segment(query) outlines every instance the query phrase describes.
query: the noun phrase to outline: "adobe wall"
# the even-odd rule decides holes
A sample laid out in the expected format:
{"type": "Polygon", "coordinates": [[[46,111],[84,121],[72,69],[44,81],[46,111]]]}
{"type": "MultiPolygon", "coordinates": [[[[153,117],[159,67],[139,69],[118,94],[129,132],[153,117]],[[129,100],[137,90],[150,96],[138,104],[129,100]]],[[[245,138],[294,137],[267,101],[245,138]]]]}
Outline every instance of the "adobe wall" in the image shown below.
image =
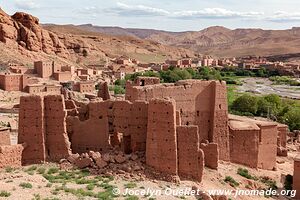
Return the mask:
{"type": "Polygon", "coordinates": [[[136,78],[133,84],[135,86],[140,86],[151,85],[158,84],[160,83],[160,79],[157,77],[144,77],[140,76],[136,78]]]}
{"type": "Polygon", "coordinates": [[[178,170],[177,165],[177,150],[176,127],[176,117],[175,102],[173,99],[172,101],[160,99],[149,100],[148,113],[147,141],[146,150],[146,164],[153,167],[158,170],[170,174],[177,174],[178,170]]]}
{"type": "Polygon", "coordinates": [[[48,155],[50,160],[55,161],[59,161],[60,159],[68,157],[71,153],[69,138],[68,138],[66,130],[66,114],[64,100],[62,95],[48,95],[50,96],[45,96],[44,103],[45,112],[46,142],[47,155],[48,155]]]}
{"type": "Polygon", "coordinates": [[[10,130],[8,129],[6,130],[0,130],[0,145],[11,145],[10,134],[10,130]]]}
{"type": "Polygon", "coordinates": [[[258,149],[258,168],[264,169],[271,170],[276,167],[277,144],[277,134],[278,136],[277,129],[277,125],[263,125],[261,124],[257,126],[261,127],[260,128],[259,144],[258,149]]]}
{"type": "Polygon", "coordinates": [[[148,122],[148,103],[140,101],[137,101],[132,103],[128,101],[115,101],[113,105],[113,124],[114,128],[113,132],[115,133],[117,132],[122,133],[126,136],[130,137],[130,145],[132,151],[145,151],[146,149],[147,124],[148,122]]]}
{"type": "Polygon", "coordinates": [[[132,101],[137,100],[141,100],[148,101],[154,98],[165,98],[170,97],[176,101],[176,110],[180,112],[181,120],[181,125],[198,125],[199,129],[199,141],[206,140],[210,142],[218,143],[220,151],[220,159],[229,160],[229,137],[227,123],[228,118],[227,115],[227,111],[226,85],[224,82],[214,81],[186,80],[180,81],[174,84],[160,84],[140,86],[132,86],[130,83],[126,84],[126,100],[132,101]]]}
{"type": "Polygon", "coordinates": [[[227,92],[226,84],[220,84],[220,82],[213,82],[214,86],[213,85],[214,91],[213,106],[212,125],[211,132],[210,136],[209,141],[217,144],[218,145],[219,153],[220,158],[224,160],[230,160],[230,149],[229,138],[228,117],[227,92]]]}
{"type": "Polygon", "coordinates": [[[39,96],[21,96],[20,101],[19,118],[18,139],[18,143],[23,144],[21,143],[26,143],[27,145],[22,154],[22,164],[34,164],[43,162],[46,160],[45,137],[44,109],[44,101],[43,97],[39,96]]]}
{"type": "Polygon", "coordinates": [[[9,167],[20,167],[22,164],[22,152],[24,148],[22,144],[17,144],[19,145],[0,145],[0,168],[9,167]]]}
{"type": "Polygon", "coordinates": [[[148,117],[148,103],[139,101],[132,103],[128,101],[100,101],[98,102],[92,102],[88,104],[88,118],[80,120],[79,116],[68,117],[68,132],[71,137],[72,148],[73,152],[80,153],[86,152],[90,150],[97,151],[106,151],[110,146],[109,137],[116,133],[121,133],[127,142],[125,148],[129,151],[145,151],[146,147],[146,141],[148,117]]]}
{"type": "Polygon", "coordinates": [[[99,85],[98,97],[100,97],[104,100],[107,100],[111,98],[109,92],[109,90],[107,82],[99,82],[98,87],[99,85]]]}
{"type": "Polygon", "coordinates": [[[299,198],[300,200],[300,155],[298,155],[294,160],[294,166],[293,183],[293,190],[297,190],[296,195],[294,199],[298,200],[299,198]]]}
{"type": "Polygon", "coordinates": [[[282,156],[286,157],[288,155],[286,146],[287,144],[287,138],[288,130],[288,126],[283,124],[279,124],[277,127],[278,132],[277,143],[277,154],[278,156],[282,156]]]}
{"type": "Polygon", "coordinates": [[[176,127],[177,137],[178,169],[178,175],[182,177],[191,177],[200,182],[202,181],[203,172],[204,166],[204,154],[202,150],[201,150],[199,146],[199,142],[198,127],[196,126],[178,126],[176,127]]]}
{"type": "Polygon", "coordinates": [[[231,121],[229,122],[230,140],[230,161],[234,163],[241,164],[248,166],[252,168],[257,168],[258,166],[258,153],[259,139],[260,131],[259,127],[254,124],[245,122],[235,121],[231,121]]]}
{"type": "Polygon", "coordinates": [[[204,160],[205,166],[210,168],[213,169],[218,169],[219,153],[218,144],[214,143],[201,143],[200,148],[203,150],[204,154],[204,160]]]}
{"type": "Polygon", "coordinates": [[[88,119],[81,121],[78,116],[74,117],[69,117],[69,127],[73,129],[67,131],[71,134],[71,142],[72,146],[71,146],[73,153],[84,153],[90,151],[95,151],[101,152],[106,150],[110,147],[109,140],[109,120],[108,116],[109,112],[112,112],[112,102],[107,101],[103,102],[90,102],[88,105],[88,119]]]}
{"type": "Polygon", "coordinates": [[[34,164],[43,162],[47,160],[56,161],[66,157],[71,153],[70,146],[66,132],[66,127],[65,123],[66,117],[65,106],[62,95],[37,96],[32,95],[30,96],[22,96],[20,99],[19,122],[19,128],[18,141],[20,144],[24,143],[28,146],[23,150],[22,161],[23,164],[34,164]]]}

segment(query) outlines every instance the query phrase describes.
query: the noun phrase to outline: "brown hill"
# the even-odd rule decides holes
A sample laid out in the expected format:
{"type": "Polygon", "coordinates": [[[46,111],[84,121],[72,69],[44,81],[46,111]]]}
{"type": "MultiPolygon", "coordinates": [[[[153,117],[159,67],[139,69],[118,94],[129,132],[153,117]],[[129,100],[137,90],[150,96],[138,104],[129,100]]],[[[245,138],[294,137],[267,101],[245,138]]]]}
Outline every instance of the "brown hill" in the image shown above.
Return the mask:
{"type": "Polygon", "coordinates": [[[300,28],[294,28],[286,30],[274,30],[252,29],[237,29],[233,30],[219,26],[210,27],[200,31],[176,32],[170,32],[147,29],[127,29],[116,27],[100,27],[88,25],[81,25],[77,27],[85,30],[87,29],[96,32],[104,32],[108,34],[119,35],[119,34],[130,35],[135,35],[136,37],[155,41],[164,44],[193,50],[198,53],[206,54],[210,54],[218,56],[234,56],[257,55],[268,55],[291,54],[300,52],[300,28]]]}
{"type": "Polygon", "coordinates": [[[32,63],[32,60],[45,59],[54,59],[60,62],[68,62],[80,64],[100,64],[109,58],[112,58],[124,55],[144,61],[161,61],[168,57],[175,58],[185,56],[194,56],[193,52],[185,49],[171,47],[152,41],[142,40],[135,37],[123,36],[111,36],[104,34],[86,31],[71,25],[62,26],[50,25],[43,27],[39,24],[39,19],[29,14],[18,12],[12,16],[7,15],[4,11],[0,9],[0,62],[15,61],[25,63],[32,63]]]}

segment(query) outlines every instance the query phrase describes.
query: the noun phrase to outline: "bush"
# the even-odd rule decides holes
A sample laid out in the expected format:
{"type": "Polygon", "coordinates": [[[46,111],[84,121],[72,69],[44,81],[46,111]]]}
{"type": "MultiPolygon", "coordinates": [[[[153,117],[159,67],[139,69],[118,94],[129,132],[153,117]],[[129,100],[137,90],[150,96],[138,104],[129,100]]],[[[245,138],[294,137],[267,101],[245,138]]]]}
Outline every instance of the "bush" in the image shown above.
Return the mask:
{"type": "Polygon", "coordinates": [[[276,190],[278,189],[276,181],[270,178],[271,177],[263,176],[265,177],[261,177],[261,182],[268,186],[268,188],[271,188],[272,190],[276,190]]]}
{"type": "Polygon", "coordinates": [[[300,108],[295,108],[288,111],[288,112],[284,114],[283,119],[284,122],[289,125],[289,127],[291,131],[296,130],[300,130],[300,108]]]}
{"type": "Polygon", "coordinates": [[[248,179],[256,180],[258,179],[254,176],[250,175],[247,169],[239,168],[238,167],[237,174],[240,174],[238,175],[242,176],[248,179]]]}
{"type": "Polygon", "coordinates": [[[244,94],[236,99],[232,104],[232,109],[236,111],[242,112],[251,113],[254,115],[255,115],[258,109],[258,98],[254,96],[248,95],[250,94],[244,94]]]}
{"type": "Polygon", "coordinates": [[[6,191],[2,191],[4,190],[0,191],[0,197],[8,197],[12,194],[6,191]]]}
{"type": "Polygon", "coordinates": [[[231,186],[235,187],[239,186],[239,184],[236,180],[235,182],[235,178],[234,180],[231,176],[226,176],[224,180],[225,182],[230,184],[231,186]]]}
{"type": "Polygon", "coordinates": [[[25,182],[21,183],[18,185],[24,189],[27,188],[27,189],[31,189],[33,187],[31,183],[23,183],[25,182]]]}
{"type": "Polygon", "coordinates": [[[122,86],[116,85],[115,85],[113,89],[115,95],[116,94],[125,94],[125,90],[122,86]]]}

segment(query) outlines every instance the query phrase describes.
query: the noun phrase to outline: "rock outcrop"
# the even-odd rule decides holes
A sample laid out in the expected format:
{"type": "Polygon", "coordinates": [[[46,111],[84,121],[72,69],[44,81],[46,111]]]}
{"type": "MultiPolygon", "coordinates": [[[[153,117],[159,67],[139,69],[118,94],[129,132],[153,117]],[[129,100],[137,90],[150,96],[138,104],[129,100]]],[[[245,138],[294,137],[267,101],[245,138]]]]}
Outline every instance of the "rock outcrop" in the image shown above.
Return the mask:
{"type": "Polygon", "coordinates": [[[158,55],[171,57],[194,56],[193,52],[183,49],[166,46],[148,41],[144,40],[140,40],[128,37],[117,37],[100,34],[95,34],[77,29],[73,29],[68,26],[58,26],[54,25],[54,27],[44,26],[41,25],[38,18],[26,13],[18,12],[11,16],[7,15],[0,7],[0,42],[5,44],[0,51],[4,52],[6,51],[5,55],[0,55],[0,59],[3,60],[2,57],[7,57],[7,54],[11,54],[11,58],[17,57],[24,61],[26,58],[35,59],[41,59],[42,56],[57,56],[65,60],[78,64],[86,61],[91,65],[94,61],[98,63],[100,58],[105,61],[108,58],[114,58],[123,55],[143,54],[147,56],[154,56],[158,55]]]}
{"type": "Polygon", "coordinates": [[[19,46],[19,48],[23,48],[32,51],[37,52],[41,51],[50,54],[56,54],[63,57],[68,57],[69,53],[67,49],[56,34],[43,29],[39,24],[39,19],[29,14],[21,12],[17,12],[12,16],[7,15],[3,10],[0,10],[0,41],[4,43],[9,44],[17,43],[19,46]]]}

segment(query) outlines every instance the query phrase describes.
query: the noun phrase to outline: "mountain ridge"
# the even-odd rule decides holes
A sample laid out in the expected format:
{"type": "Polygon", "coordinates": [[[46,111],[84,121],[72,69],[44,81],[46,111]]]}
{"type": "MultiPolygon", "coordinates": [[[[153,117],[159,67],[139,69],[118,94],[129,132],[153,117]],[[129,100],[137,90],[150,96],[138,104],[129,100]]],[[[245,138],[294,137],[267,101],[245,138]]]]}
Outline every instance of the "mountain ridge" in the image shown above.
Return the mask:
{"type": "Polygon", "coordinates": [[[284,30],[266,30],[259,28],[241,28],[231,29],[221,26],[212,26],[199,31],[195,31],[173,32],[161,30],[147,29],[124,28],[120,27],[108,27],[94,26],[90,24],[76,26],[81,29],[113,35],[128,35],[143,39],[155,41],[167,45],[189,49],[201,54],[211,54],[217,56],[231,57],[253,55],[268,56],[272,55],[296,53],[300,52],[300,45],[296,45],[300,43],[300,27],[294,27],[284,30]]]}

